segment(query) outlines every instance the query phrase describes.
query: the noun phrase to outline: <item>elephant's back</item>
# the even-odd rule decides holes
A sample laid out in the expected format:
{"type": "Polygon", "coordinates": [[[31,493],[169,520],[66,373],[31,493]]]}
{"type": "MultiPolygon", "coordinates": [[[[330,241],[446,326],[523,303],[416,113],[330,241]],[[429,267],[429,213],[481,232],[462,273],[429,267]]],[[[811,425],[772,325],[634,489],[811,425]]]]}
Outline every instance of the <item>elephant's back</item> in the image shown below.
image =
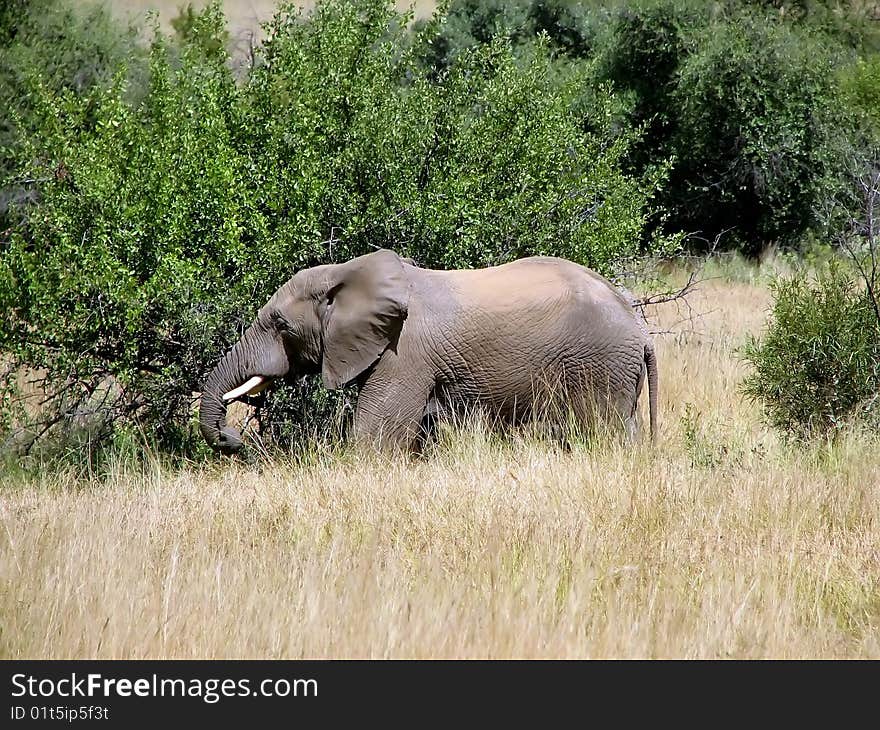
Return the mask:
{"type": "Polygon", "coordinates": [[[580,360],[585,351],[598,347],[611,350],[620,348],[642,352],[645,332],[639,327],[633,307],[615,287],[598,274],[573,262],[551,257],[532,257],[485,269],[443,271],[417,270],[420,281],[415,289],[418,293],[410,303],[411,323],[422,331],[442,333],[444,347],[468,357],[508,359],[513,365],[531,368],[544,363],[546,357],[580,360]]]}
{"type": "Polygon", "coordinates": [[[457,305],[469,310],[481,310],[502,315],[522,311],[533,312],[544,309],[561,313],[568,311],[601,310],[616,320],[621,313],[625,316],[632,313],[631,304],[613,284],[596,272],[579,264],[561,258],[540,256],[524,258],[497,266],[478,269],[439,271],[423,270],[429,279],[428,290],[433,292],[432,299],[438,302],[450,296],[449,306],[457,305]]]}
{"type": "Polygon", "coordinates": [[[550,259],[529,258],[482,269],[460,270],[446,272],[449,284],[461,302],[468,306],[499,308],[505,311],[522,307],[532,308],[538,302],[555,300],[569,293],[570,288],[564,267],[556,264],[550,259]]]}

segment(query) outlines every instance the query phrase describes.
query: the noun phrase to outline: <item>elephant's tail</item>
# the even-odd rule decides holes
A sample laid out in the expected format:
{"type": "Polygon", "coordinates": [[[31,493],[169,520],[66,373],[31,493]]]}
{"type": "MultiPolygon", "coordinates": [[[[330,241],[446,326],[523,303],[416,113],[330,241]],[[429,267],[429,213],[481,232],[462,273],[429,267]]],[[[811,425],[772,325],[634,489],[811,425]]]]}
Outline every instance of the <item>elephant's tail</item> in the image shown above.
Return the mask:
{"type": "Polygon", "coordinates": [[[651,438],[653,442],[656,442],[658,435],[657,415],[658,401],[658,383],[657,362],[653,344],[649,342],[645,345],[644,356],[644,360],[647,372],[649,401],[649,413],[651,438]]]}

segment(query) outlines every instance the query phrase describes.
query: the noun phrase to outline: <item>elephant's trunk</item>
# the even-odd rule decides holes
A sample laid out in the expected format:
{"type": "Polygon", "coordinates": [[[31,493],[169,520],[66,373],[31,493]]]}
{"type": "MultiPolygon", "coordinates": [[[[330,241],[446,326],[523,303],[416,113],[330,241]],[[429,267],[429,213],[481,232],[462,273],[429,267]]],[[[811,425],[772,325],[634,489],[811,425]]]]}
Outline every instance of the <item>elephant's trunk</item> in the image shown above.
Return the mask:
{"type": "Polygon", "coordinates": [[[202,393],[199,420],[201,433],[207,442],[213,449],[225,454],[233,454],[241,448],[242,443],[239,431],[226,425],[226,404],[222,397],[224,393],[236,386],[235,378],[227,374],[225,365],[230,356],[228,355],[209,376],[206,382],[202,393]]]}
{"type": "Polygon", "coordinates": [[[204,438],[213,449],[225,454],[233,454],[242,448],[241,434],[238,430],[226,425],[227,403],[244,395],[254,394],[268,385],[275,379],[287,375],[289,364],[282,344],[265,325],[258,322],[249,328],[235,345],[222,359],[206,379],[202,394],[200,410],[200,430],[204,438]]]}

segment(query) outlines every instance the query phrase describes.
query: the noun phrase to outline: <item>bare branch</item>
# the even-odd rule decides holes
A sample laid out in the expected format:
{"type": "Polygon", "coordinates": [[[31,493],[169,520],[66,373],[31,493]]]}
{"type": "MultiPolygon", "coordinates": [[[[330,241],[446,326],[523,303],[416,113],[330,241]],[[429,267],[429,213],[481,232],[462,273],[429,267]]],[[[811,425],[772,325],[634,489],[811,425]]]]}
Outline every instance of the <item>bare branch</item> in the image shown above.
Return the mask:
{"type": "Polygon", "coordinates": [[[690,293],[696,289],[698,283],[705,279],[698,279],[698,271],[694,271],[690,273],[686,284],[678,289],[674,289],[658,293],[635,299],[632,305],[643,309],[645,306],[665,303],[685,299],[690,293]]]}
{"type": "MultiPolygon", "coordinates": [[[[848,167],[851,189],[858,196],[860,208],[858,213],[848,213],[836,237],[839,247],[845,252],[856,268],[863,283],[874,314],[876,325],[880,330],[880,302],[878,302],[878,266],[877,255],[878,217],[876,212],[880,205],[880,150],[875,150],[867,156],[853,155],[848,167]]],[[[852,206],[845,206],[837,206],[847,210],[852,210],[852,206]]]]}

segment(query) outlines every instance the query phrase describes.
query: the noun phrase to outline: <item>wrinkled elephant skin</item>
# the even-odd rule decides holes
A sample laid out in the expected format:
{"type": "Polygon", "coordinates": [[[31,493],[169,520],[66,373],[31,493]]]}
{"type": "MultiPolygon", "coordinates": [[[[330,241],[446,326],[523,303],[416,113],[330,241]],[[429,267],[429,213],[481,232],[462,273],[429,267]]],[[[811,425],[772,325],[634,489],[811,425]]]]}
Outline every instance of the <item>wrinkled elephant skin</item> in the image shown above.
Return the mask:
{"type": "Polygon", "coordinates": [[[520,422],[552,412],[548,404],[561,402],[581,420],[615,417],[635,432],[638,400],[646,379],[648,383],[651,434],[657,431],[657,367],[651,338],[628,296],[593,271],[564,259],[537,256],[486,269],[439,271],[419,268],[386,249],[345,262],[299,271],[272,296],[246,332],[204,381],[199,426],[209,445],[226,454],[241,448],[240,433],[225,424],[227,403],[260,391],[277,379],[320,373],[326,388],[334,389],[356,381],[359,391],[353,427],[355,440],[381,448],[417,449],[423,440],[426,418],[477,408],[499,422],[520,422]]]}

